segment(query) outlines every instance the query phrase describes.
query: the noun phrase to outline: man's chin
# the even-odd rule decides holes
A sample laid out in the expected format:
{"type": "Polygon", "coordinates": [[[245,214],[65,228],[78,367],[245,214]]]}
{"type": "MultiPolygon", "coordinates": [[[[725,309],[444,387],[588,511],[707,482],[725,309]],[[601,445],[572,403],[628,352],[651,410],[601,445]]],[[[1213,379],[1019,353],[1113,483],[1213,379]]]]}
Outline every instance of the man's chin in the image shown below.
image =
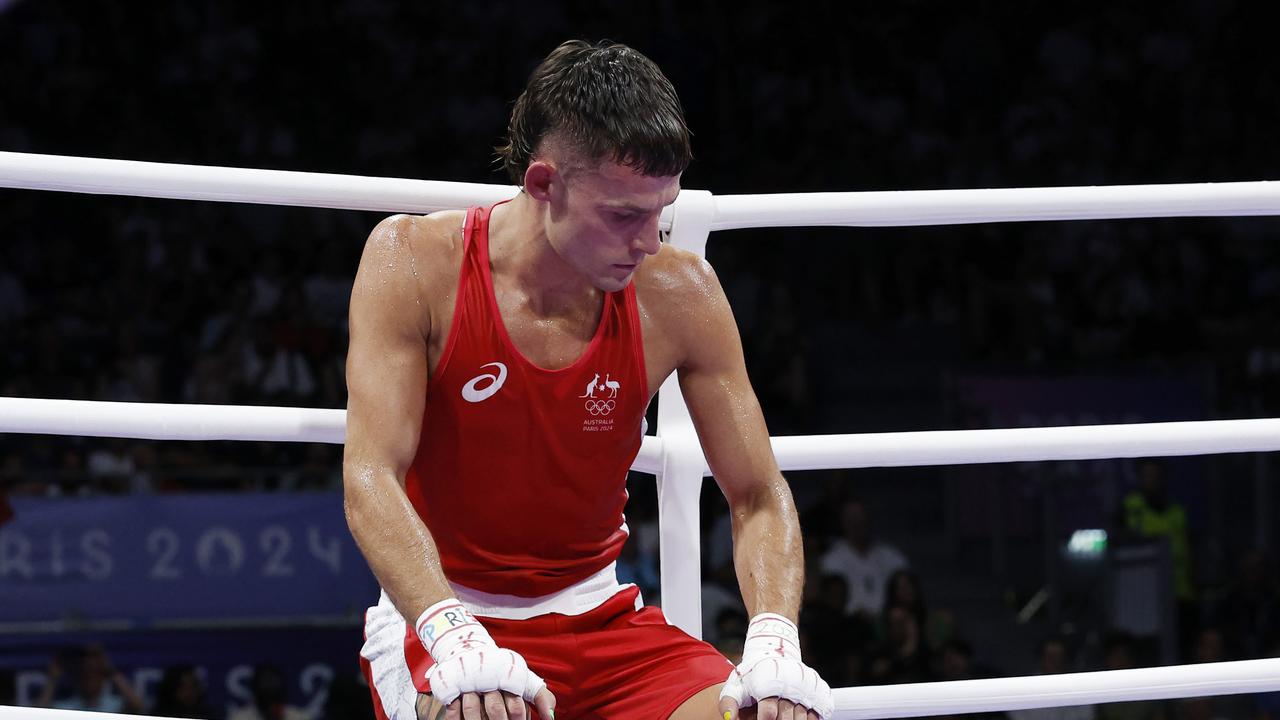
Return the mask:
{"type": "Polygon", "coordinates": [[[616,292],[625,288],[631,281],[634,273],[628,273],[624,278],[620,279],[616,277],[608,277],[598,278],[594,284],[596,288],[604,292],[616,292]]]}

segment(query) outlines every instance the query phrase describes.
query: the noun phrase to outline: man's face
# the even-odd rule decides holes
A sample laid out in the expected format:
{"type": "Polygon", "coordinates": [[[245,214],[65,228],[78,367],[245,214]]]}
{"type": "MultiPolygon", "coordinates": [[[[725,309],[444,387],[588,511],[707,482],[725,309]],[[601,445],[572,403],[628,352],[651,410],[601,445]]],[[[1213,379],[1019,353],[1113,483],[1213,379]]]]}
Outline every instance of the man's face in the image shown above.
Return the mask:
{"type": "Polygon", "coordinates": [[[596,288],[608,292],[620,290],[628,284],[644,258],[660,251],[658,220],[662,209],[675,201],[680,189],[680,176],[654,177],[642,175],[623,165],[605,160],[593,169],[579,169],[566,173],[559,192],[552,193],[545,230],[550,243],[557,254],[596,288]]]}
{"type": "Polygon", "coordinates": [[[862,545],[868,542],[870,536],[868,519],[865,506],[858,502],[848,501],[842,509],[841,522],[844,536],[847,541],[855,545],[862,545]]]}

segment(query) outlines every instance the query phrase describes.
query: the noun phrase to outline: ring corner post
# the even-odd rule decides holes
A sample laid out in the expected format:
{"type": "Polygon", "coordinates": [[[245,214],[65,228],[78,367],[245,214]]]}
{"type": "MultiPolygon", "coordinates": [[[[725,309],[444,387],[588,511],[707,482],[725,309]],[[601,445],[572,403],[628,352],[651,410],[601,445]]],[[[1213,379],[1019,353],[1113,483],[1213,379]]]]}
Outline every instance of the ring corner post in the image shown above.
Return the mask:
{"type": "Polygon", "coordinates": [[[658,433],[663,439],[663,454],[660,471],[656,474],[659,508],[659,563],[663,610],[669,622],[696,638],[702,638],[700,519],[700,497],[705,461],[676,377],[672,376],[665,381],[661,389],[658,416],[658,433]]]}
{"type": "MultiPolygon", "coordinates": [[[[674,375],[665,380],[658,394],[657,434],[663,439],[661,469],[657,474],[660,536],[659,561],[664,613],[670,622],[696,638],[702,637],[701,592],[700,497],[705,461],[692,420],[678,384],[678,378],[674,375]]],[[[707,241],[715,213],[714,197],[709,191],[683,190],[673,208],[670,244],[705,258],[707,241]]]]}

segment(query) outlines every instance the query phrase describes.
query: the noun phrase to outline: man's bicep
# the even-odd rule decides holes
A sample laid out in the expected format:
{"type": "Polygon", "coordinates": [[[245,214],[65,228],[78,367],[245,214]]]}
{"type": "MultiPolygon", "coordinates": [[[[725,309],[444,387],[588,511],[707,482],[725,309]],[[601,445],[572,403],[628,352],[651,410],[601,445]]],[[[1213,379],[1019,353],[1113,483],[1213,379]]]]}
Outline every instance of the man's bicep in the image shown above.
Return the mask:
{"type": "Polygon", "coordinates": [[[427,328],[414,266],[413,248],[408,239],[407,219],[391,218],[379,225],[368,240],[352,291],[349,324],[349,344],[346,368],[348,391],[346,462],[388,467],[401,476],[412,460],[418,444],[427,383],[427,328]]]}
{"type": "Polygon", "coordinates": [[[707,277],[701,286],[696,302],[700,307],[696,322],[687,329],[685,359],[679,369],[680,384],[709,464],[721,487],[732,502],[737,494],[754,492],[778,473],[762,411],[746,370],[741,340],[728,301],[713,274],[706,268],[707,277]]]}

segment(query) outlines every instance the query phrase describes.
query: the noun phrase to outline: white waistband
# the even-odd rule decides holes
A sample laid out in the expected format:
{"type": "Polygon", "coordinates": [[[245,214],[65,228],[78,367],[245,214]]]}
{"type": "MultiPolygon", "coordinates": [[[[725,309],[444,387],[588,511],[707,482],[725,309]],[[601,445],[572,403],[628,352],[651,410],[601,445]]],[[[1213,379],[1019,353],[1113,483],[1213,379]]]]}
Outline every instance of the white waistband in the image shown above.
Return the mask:
{"type": "MultiPolygon", "coordinates": [[[[567,615],[580,615],[596,608],[632,584],[623,585],[618,582],[616,574],[616,563],[611,563],[600,571],[560,591],[539,597],[528,598],[511,595],[487,593],[453,583],[449,583],[459,601],[477,616],[516,620],[523,620],[551,613],[567,615]]],[[[638,595],[636,603],[637,610],[643,605],[638,595]]]]}
{"type": "MultiPolygon", "coordinates": [[[[560,591],[539,597],[528,598],[519,596],[487,593],[453,583],[450,586],[458,600],[474,614],[484,617],[514,620],[525,620],[551,613],[567,615],[579,615],[593,610],[620,592],[635,585],[618,583],[616,575],[616,563],[612,563],[584,580],[560,591]]],[[[385,590],[382,590],[377,608],[380,612],[384,609],[399,616],[385,590]]],[[[634,609],[639,610],[643,605],[642,598],[638,592],[634,609]]]]}

